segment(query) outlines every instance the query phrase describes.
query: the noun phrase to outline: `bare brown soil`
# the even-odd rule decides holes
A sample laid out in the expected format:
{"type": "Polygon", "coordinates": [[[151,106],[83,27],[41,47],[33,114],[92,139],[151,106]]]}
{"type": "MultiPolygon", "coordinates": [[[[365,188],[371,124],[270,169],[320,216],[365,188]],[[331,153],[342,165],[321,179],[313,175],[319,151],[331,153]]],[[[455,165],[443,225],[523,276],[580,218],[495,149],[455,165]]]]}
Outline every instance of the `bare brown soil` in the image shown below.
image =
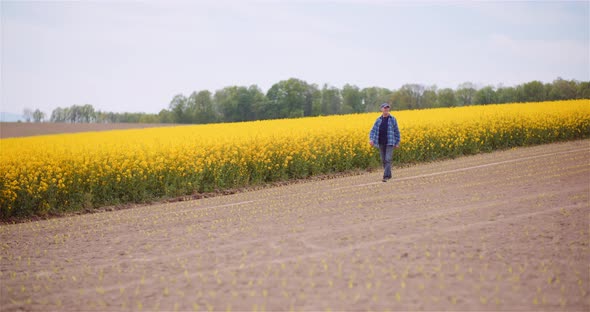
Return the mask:
{"type": "Polygon", "coordinates": [[[131,209],[0,226],[0,307],[2,311],[117,311],[121,310],[154,311],[226,310],[365,311],[408,310],[502,311],[590,311],[590,225],[590,141],[586,140],[510,150],[421,165],[394,170],[394,179],[386,183],[380,182],[381,172],[297,184],[199,200],[147,206],[131,209]]]}
{"type": "Polygon", "coordinates": [[[79,124],[57,123],[25,123],[3,122],[0,125],[0,139],[5,138],[20,137],[69,133],[85,132],[104,131],[126,129],[177,126],[174,124],[153,124],[131,123],[94,124],[79,124]]]}

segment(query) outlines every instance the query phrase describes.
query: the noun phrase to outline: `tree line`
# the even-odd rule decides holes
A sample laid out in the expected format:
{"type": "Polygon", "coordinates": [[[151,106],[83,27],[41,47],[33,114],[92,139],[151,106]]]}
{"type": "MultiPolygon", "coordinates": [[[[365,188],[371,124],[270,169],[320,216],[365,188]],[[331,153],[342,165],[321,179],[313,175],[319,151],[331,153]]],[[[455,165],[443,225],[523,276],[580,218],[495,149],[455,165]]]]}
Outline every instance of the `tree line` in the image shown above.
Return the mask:
{"type": "MultiPolygon", "coordinates": [[[[399,110],[525,102],[535,102],[576,99],[590,99],[590,82],[582,82],[558,78],[551,83],[533,81],[512,87],[499,87],[487,86],[480,88],[469,82],[459,85],[457,89],[445,88],[439,89],[435,86],[426,86],[419,84],[406,84],[396,90],[378,87],[361,88],[346,83],[341,89],[325,84],[320,87],[295,78],[277,82],[265,94],[257,85],[226,87],[213,93],[207,90],[195,91],[188,96],[181,94],[174,96],[167,109],[162,109],[158,114],[138,113],[118,113],[97,111],[89,104],[54,109],[49,119],[50,122],[83,123],[158,123],[201,124],[221,122],[234,122],[271,119],[371,112],[378,111],[380,103],[389,102],[393,110],[399,110]]],[[[44,121],[45,115],[38,110],[25,110],[25,119],[37,122],[44,121]]]]}

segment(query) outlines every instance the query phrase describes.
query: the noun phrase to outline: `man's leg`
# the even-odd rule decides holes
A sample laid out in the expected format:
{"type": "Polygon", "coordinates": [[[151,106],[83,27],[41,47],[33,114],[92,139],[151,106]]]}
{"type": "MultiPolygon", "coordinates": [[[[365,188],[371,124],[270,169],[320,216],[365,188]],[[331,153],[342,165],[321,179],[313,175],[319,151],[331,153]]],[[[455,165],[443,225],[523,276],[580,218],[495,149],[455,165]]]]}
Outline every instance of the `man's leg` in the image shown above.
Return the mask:
{"type": "Polygon", "coordinates": [[[391,167],[392,167],[393,145],[387,145],[385,149],[384,172],[384,178],[387,179],[391,179],[392,177],[391,167]]]}
{"type": "Polygon", "coordinates": [[[382,164],[383,170],[384,168],[383,178],[383,182],[386,182],[387,180],[386,172],[387,162],[386,164],[387,158],[387,145],[383,144],[380,144],[379,146],[380,156],[382,164]]]}

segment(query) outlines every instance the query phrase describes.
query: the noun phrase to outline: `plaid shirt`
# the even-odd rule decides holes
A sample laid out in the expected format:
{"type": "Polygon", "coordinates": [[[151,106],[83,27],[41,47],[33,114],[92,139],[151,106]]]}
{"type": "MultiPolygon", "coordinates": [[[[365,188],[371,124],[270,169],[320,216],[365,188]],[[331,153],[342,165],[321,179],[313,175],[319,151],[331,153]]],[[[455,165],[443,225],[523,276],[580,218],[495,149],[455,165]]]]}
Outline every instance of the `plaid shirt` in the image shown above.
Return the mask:
{"type": "MultiPolygon", "coordinates": [[[[388,140],[387,145],[397,145],[400,143],[401,137],[397,122],[397,120],[390,114],[387,131],[388,135],[388,140]]],[[[378,138],[379,136],[379,128],[382,122],[382,116],[380,116],[375,122],[369,134],[369,139],[376,145],[380,144],[378,138]]]]}

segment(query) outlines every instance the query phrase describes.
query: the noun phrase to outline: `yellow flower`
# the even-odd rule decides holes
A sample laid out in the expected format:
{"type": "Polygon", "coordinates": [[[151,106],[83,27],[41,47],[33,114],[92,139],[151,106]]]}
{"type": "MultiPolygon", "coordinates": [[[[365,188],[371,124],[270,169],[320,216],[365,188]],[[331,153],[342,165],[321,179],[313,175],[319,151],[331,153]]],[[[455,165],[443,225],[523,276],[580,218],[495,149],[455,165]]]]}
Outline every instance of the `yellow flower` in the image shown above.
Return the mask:
{"type": "MultiPolygon", "coordinates": [[[[18,209],[33,211],[37,209],[71,209],[89,204],[106,205],[122,200],[142,201],[144,196],[178,195],[265,182],[281,179],[305,177],[309,175],[378,166],[379,154],[368,145],[368,133],[379,113],[361,114],[236,123],[170,127],[0,139],[0,217],[8,217],[18,209]],[[50,203],[56,207],[46,207],[50,203]]],[[[402,163],[432,160],[443,157],[451,157],[510,147],[590,137],[590,100],[568,101],[493,105],[392,112],[398,122],[402,138],[401,147],[396,153],[395,161],[402,163]]]]}

